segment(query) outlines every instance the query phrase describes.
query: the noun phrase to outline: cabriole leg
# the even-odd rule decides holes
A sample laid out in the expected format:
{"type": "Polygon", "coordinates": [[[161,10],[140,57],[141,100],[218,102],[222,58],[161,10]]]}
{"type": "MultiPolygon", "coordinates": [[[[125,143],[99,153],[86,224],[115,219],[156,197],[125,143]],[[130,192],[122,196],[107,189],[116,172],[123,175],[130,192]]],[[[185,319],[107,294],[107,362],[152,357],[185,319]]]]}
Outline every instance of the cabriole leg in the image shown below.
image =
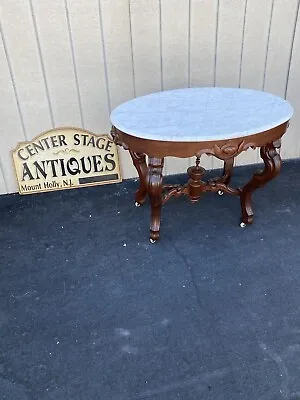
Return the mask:
{"type": "MultiPolygon", "coordinates": [[[[233,168],[234,162],[234,158],[230,158],[226,160],[225,159],[224,164],[223,170],[222,183],[223,183],[227,185],[230,183],[232,175],[233,168]]],[[[219,190],[218,193],[221,196],[225,193],[221,190],[219,190]]]]}
{"type": "Polygon", "coordinates": [[[225,184],[229,184],[231,180],[233,168],[234,162],[234,158],[231,158],[224,161],[223,176],[223,181],[225,184]]]}
{"type": "Polygon", "coordinates": [[[254,174],[250,182],[244,186],[240,195],[240,199],[242,212],[241,225],[242,227],[253,222],[253,213],[251,201],[252,193],[258,188],[263,186],[276,177],[279,173],[281,168],[282,162],[280,156],[277,152],[275,148],[273,142],[262,147],[261,146],[260,153],[262,159],[263,159],[265,166],[264,171],[254,174]]]}
{"type": "Polygon", "coordinates": [[[135,206],[139,206],[145,203],[147,193],[148,189],[148,167],[146,162],[146,158],[145,154],[141,154],[130,151],[130,154],[132,158],[133,162],[134,165],[138,173],[139,177],[139,189],[136,191],[135,196],[135,206]]]}
{"type": "Polygon", "coordinates": [[[148,194],[150,199],[151,205],[151,212],[150,235],[150,241],[153,243],[159,239],[160,221],[161,212],[162,204],[162,174],[164,162],[164,158],[159,158],[149,157],[149,171],[148,194]]]}

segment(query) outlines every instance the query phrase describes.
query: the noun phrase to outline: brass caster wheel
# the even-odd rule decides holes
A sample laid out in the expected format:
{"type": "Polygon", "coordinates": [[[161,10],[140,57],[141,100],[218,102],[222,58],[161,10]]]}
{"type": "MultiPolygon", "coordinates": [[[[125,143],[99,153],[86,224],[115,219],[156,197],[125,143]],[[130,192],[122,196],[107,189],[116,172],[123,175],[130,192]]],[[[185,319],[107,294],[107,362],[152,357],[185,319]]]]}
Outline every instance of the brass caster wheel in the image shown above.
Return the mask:
{"type": "Polygon", "coordinates": [[[154,244],[155,242],[156,244],[156,240],[155,240],[151,238],[150,239],[150,243],[154,244]]]}
{"type": "Polygon", "coordinates": [[[218,192],[217,192],[219,196],[223,196],[224,192],[222,190],[218,190],[218,192]]]}
{"type": "Polygon", "coordinates": [[[142,205],[138,202],[135,202],[135,207],[140,207],[142,205]]]}
{"type": "Polygon", "coordinates": [[[244,228],[248,225],[246,223],[242,222],[241,221],[240,226],[242,228],[244,228]]]}

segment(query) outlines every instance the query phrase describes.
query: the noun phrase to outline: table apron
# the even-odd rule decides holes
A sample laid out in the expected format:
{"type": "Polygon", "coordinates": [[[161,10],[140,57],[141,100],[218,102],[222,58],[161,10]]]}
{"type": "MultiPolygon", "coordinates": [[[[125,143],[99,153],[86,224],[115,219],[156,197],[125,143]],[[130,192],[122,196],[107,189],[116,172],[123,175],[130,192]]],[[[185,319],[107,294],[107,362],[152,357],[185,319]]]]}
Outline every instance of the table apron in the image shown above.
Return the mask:
{"type": "Polygon", "coordinates": [[[115,143],[120,145],[127,149],[137,153],[147,154],[151,157],[157,157],[162,158],[168,156],[172,156],[181,158],[185,158],[207,154],[212,155],[222,160],[224,160],[235,157],[247,149],[252,148],[262,147],[268,144],[278,141],[285,133],[289,125],[289,121],[269,130],[248,136],[229,139],[217,140],[198,142],[176,142],[142,139],[121,131],[113,126],[111,132],[115,143]]]}

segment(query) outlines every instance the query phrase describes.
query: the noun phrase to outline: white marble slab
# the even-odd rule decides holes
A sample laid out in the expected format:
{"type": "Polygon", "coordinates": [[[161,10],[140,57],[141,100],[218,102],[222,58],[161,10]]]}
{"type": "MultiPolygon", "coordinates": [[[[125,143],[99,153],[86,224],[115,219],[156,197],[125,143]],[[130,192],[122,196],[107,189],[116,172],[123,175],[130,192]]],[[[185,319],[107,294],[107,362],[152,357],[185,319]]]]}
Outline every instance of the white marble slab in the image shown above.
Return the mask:
{"type": "Polygon", "coordinates": [[[281,98],[265,92],[247,89],[229,88],[190,88],[165,91],[133,99],[117,107],[111,114],[111,121],[114,126],[124,132],[141,138],[165,141],[208,141],[241,137],[265,131],[281,124],[289,120],[293,113],[293,108],[289,103],[281,98]]]}

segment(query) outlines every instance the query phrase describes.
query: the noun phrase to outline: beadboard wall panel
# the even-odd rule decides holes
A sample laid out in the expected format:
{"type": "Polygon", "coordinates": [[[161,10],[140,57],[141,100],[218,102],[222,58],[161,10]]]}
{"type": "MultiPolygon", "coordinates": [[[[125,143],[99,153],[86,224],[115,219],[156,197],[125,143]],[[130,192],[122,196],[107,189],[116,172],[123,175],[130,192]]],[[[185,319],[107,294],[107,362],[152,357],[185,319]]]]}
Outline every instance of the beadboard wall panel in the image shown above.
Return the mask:
{"type": "Polygon", "coordinates": [[[107,88],[107,79],[105,67],[105,58],[101,18],[102,20],[101,10],[99,6],[98,0],[89,0],[89,7],[81,0],[66,0],[66,5],[68,24],[68,32],[70,36],[70,43],[73,60],[75,77],[81,115],[81,124],[83,128],[96,132],[108,132],[110,125],[107,116],[110,110],[109,107],[107,88]]]}
{"type": "MultiPolygon", "coordinates": [[[[31,138],[46,130],[61,126],[77,126],[100,133],[108,133],[110,128],[109,115],[112,109],[125,101],[141,95],[172,88],[221,85],[246,87],[265,90],[289,99],[295,108],[295,114],[288,133],[283,140],[281,153],[284,158],[298,157],[300,153],[300,142],[297,126],[300,121],[300,49],[299,0],[116,0],[29,0],[10,0],[1,2],[0,9],[1,34],[0,51],[1,122],[0,131],[0,193],[9,193],[17,190],[16,181],[10,151],[20,142],[31,138]]],[[[183,172],[193,160],[182,160],[167,158],[165,173],[183,172]]],[[[127,152],[120,150],[123,178],[137,176],[127,152]]],[[[250,151],[237,158],[237,164],[257,163],[258,151],[250,151]]],[[[209,157],[202,157],[202,163],[208,169],[221,167],[222,163],[209,157]]]]}
{"type": "MultiPolygon", "coordinates": [[[[218,6],[219,0],[191,0],[190,7],[190,30],[189,81],[189,86],[193,87],[210,86],[215,86],[216,45],[218,21],[218,6]]],[[[205,169],[213,169],[213,157],[203,155],[201,158],[201,164],[205,169]]]]}
{"type": "MultiPolygon", "coordinates": [[[[180,2],[175,0],[165,0],[161,2],[161,49],[162,71],[162,86],[163,90],[182,88],[188,87],[189,79],[189,0],[181,0],[180,2]]],[[[184,173],[189,166],[189,159],[170,158],[166,158],[165,163],[165,174],[184,173]]]]}
{"type": "MultiPolygon", "coordinates": [[[[264,89],[279,96],[286,97],[288,88],[292,86],[288,83],[292,61],[293,51],[293,47],[297,38],[295,34],[297,26],[297,21],[299,5],[299,0],[293,0],[286,2],[283,0],[275,0],[271,27],[266,69],[266,77],[264,89]],[[280,27],[280,35],[277,34],[280,27]]],[[[293,124],[282,141],[282,145],[281,154],[286,157],[296,157],[293,129],[295,125],[293,124]]],[[[292,103],[296,107],[298,102],[292,103]]],[[[294,60],[297,55],[294,51],[294,60]]],[[[297,118],[297,109],[295,109],[296,113],[297,118]]]]}
{"type": "Polygon", "coordinates": [[[2,165],[0,165],[0,194],[3,194],[7,192],[7,189],[3,174],[2,169],[2,165]]]}
{"type": "Polygon", "coordinates": [[[49,111],[49,105],[45,83],[36,35],[34,22],[32,14],[31,3],[27,1],[17,0],[2,3],[2,26],[4,38],[6,44],[13,77],[16,87],[17,94],[24,124],[26,138],[29,139],[37,135],[42,131],[52,128],[51,114],[49,111]]]}
{"type": "Polygon", "coordinates": [[[216,52],[216,75],[215,84],[218,86],[235,87],[239,85],[240,79],[242,50],[245,15],[246,0],[219,0],[218,19],[217,41],[216,52]]]}
{"type": "Polygon", "coordinates": [[[0,127],[0,154],[1,184],[0,188],[1,194],[15,192],[17,187],[11,154],[11,150],[15,147],[18,142],[25,141],[25,130],[18,95],[16,91],[15,83],[12,76],[12,71],[11,64],[3,34],[2,27],[1,28],[0,55],[0,79],[1,97],[0,118],[1,122],[0,127]]]}
{"type": "MultiPolygon", "coordinates": [[[[122,103],[135,97],[135,88],[133,62],[132,37],[131,34],[131,6],[128,1],[120,0],[102,0],[99,4],[101,8],[104,44],[104,51],[106,63],[107,83],[108,89],[109,103],[110,111],[122,103]]],[[[136,171],[132,163],[129,153],[123,149],[119,148],[122,173],[124,177],[132,177],[136,176],[136,171]]],[[[107,118],[109,123],[109,114],[107,118]]]]}
{"type": "MultiPolygon", "coordinates": [[[[273,0],[248,0],[246,5],[245,14],[245,22],[242,48],[241,61],[240,87],[246,88],[250,88],[262,91],[264,84],[266,60],[266,56],[268,45],[270,25],[273,7],[273,0]]],[[[254,150],[250,149],[238,156],[236,160],[236,165],[254,164],[258,162],[259,158],[259,150],[254,150]]]]}
{"type": "Polygon", "coordinates": [[[55,127],[60,126],[82,126],[82,114],[80,105],[81,101],[78,80],[76,76],[76,72],[75,63],[71,40],[69,23],[69,17],[67,13],[67,5],[66,0],[53,0],[49,2],[45,0],[31,0],[37,28],[37,34],[41,50],[51,105],[55,127]]]}
{"type": "Polygon", "coordinates": [[[291,121],[290,127],[286,135],[283,137],[281,154],[283,158],[298,158],[300,155],[300,137],[299,133],[300,115],[300,98],[299,94],[300,72],[300,10],[298,6],[297,19],[295,29],[295,33],[293,42],[292,46],[291,61],[289,68],[287,90],[287,98],[293,105],[295,113],[291,121]]]}
{"type": "Polygon", "coordinates": [[[136,96],[144,95],[162,90],[162,73],[161,50],[161,2],[158,0],[130,0],[131,29],[132,37],[133,64],[136,96]]]}

